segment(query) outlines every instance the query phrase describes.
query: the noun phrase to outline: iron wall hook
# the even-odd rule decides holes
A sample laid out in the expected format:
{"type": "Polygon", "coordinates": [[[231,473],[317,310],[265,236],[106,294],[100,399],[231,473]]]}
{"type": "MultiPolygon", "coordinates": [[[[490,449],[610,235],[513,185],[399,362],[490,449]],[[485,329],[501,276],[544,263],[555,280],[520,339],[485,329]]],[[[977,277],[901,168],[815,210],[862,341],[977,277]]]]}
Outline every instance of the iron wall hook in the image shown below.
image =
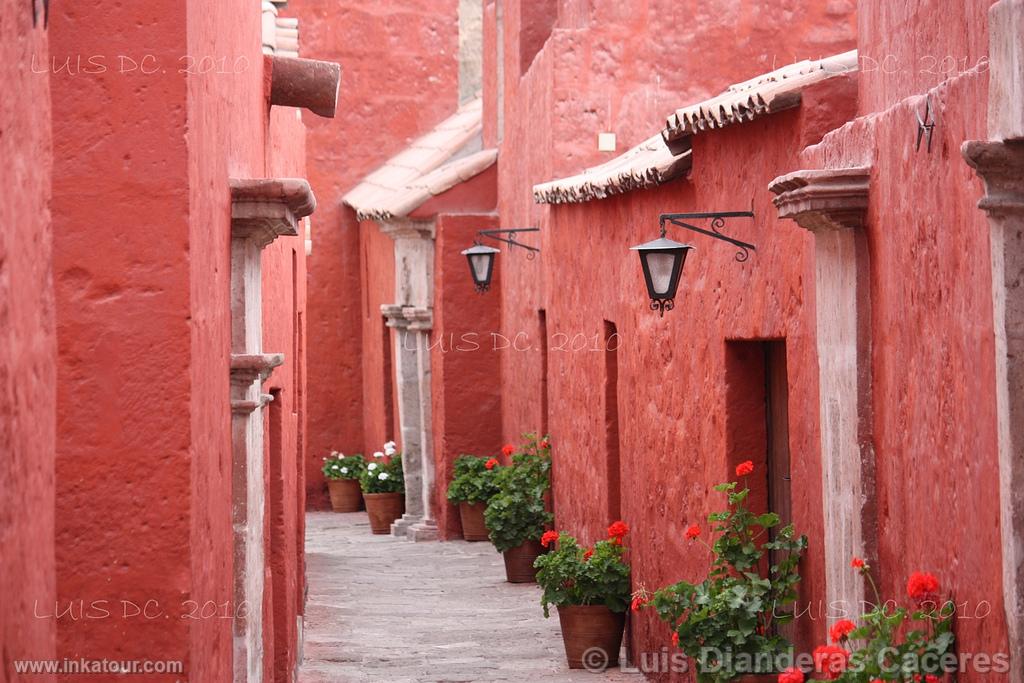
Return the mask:
{"type": "Polygon", "coordinates": [[[919,151],[921,146],[922,139],[926,136],[927,140],[927,152],[930,153],[932,149],[932,137],[935,126],[935,122],[931,108],[931,102],[930,95],[925,95],[925,107],[923,117],[919,111],[915,112],[918,124],[917,138],[916,142],[915,151],[919,151]]]}

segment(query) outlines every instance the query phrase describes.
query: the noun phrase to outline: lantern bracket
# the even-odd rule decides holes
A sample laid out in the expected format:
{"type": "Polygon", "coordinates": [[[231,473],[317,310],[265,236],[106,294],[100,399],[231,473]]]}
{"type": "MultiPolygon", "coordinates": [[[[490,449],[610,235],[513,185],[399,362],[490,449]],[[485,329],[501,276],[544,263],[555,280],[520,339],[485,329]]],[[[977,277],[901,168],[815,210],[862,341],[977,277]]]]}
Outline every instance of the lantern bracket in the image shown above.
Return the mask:
{"type": "MultiPolygon", "coordinates": [[[[535,254],[540,252],[539,248],[524,244],[515,240],[513,236],[519,233],[530,232],[539,232],[540,228],[531,227],[528,228],[492,229],[478,231],[477,235],[481,237],[487,237],[494,240],[508,244],[511,247],[520,247],[527,250],[527,259],[531,260],[535,258],[535,254]]],[[[479,238],[475,243],[480,244],[479,238]]]]}
{"type": "Polygon", "coordinates": [[[727,218],[754,217],[753,211],[741,211],[739,212],[670,213],[660,215],[659,219],[660,223],[661,236],[665,238],[667,225],[669,224],[702,234],[730,243],[738,248],[735,258],[736,262],[744,262],[748,260],[751,251],[756,251],[756,246],[721,233],[727,218]],[[710,220],[709,229],[699,227],[682,220],[710,220]]]}

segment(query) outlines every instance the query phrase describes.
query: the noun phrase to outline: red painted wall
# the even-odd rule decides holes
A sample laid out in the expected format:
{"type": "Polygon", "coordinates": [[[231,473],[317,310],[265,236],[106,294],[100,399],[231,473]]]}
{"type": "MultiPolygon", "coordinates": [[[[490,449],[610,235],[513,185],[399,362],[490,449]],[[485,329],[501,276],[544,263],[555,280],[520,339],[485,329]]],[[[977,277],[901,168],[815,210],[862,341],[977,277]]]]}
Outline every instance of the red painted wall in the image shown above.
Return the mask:
{"type": "MultiPolygon", "coordinates": [[[[854,46],[853,3],[804,2],[791,10],[726,2],[642,7],[562,2],[558,24],[522,79],[516,77],[519,3],[504,4],[504,130],[495,121],[498,79],[492,68],[485,71],[486,135],[500,141],[499,206],[502,226],[541,226],[541,259],[503,258],[502,334],[530,338],[529,350],[503,353],[503,431],[506,441],[541,427],[542,347],[539,310],[546,311],[549,423],[553,441],[556,524],[590,541],[604,535],[616,492],[609,491],[605,395],[605,320],[617,326],[618,423],[622,517],[632,528],[634,583],[652,589],[683,578],[698,579],[708,559],[685,544],[682,530],[723,503],[710,486],[727,478],[739,454],[728,452],[737,437],[728,427],[729,415],[743,417],[744,405],[730,402],[726,384],[726,340],[786,339],[790,415],[818,416],[813,307],[813,243],[793,222],[779,221],[766,186],[775,176],[798,167],[798,151],[855,115],[856,82],[839,78],[806,91],[803,108],[694,138],[691,176],[659,188],[577,205],[547,207],[533,204],[532,184],[571,173],[615,155],[596,151],[597,132],[616,132],[620,153],[659,129],[670,111],[718,92],[736,82],[801,59],[839,53],[854,46]],[[760,247],[748,263],[738,264],[726,245],[688,234],[677,235],[698,245],[688,261],[676,309],[660,318],[648,309],[640,266],[629,247],[657,236],[658,213],[748,209],[753,201],[755,221],[738,221],[732,231],[760,247]]],[[[822,508],[816,419],[793,419],[790,428],[795,523],[813,539],[803,570],[802,599],[809,602],[823,595],[822,508]]],[[[668,629],[647,613],[633,621],[634,651],[657,651],[668,643],[668,629]]],[[[496,12],[491,2],[486,7],[488,64],[496,64],[496,12]]],[[[797,640],[808,646],[824,635],[824,620],[804,623],[797,640]]]]}
{"type": "MultiPolygon", "coordinates": [[[[508,249],[503,246],[490,291],[482,295],[475,292],[466,258],[460,252],[472,244],[478,230],[496,227],[496,215],[467,213],[462,215],[440,214],[437,218],[437,238],[435,244],[434,326],[431,335],[431,379],[435,489],[435,508],[438,512],[438,526],[443,539],[461,538],[461,524],[457,507],[447,502],[446,493],[456,458],[463,454],[494,455],[499,453],[502,443],[500,354],[493,349],[501,344],[491,335],[500,328],[501,310],[500,259],[508,257],[508,249]]],[[[487,182],[487,178],[477,177],[474,181],[487,182]]],[[[494,189],[494,179],[490,178],[490,186],[494,189]]]]}
{"type": "MultiPolygon", "coordinates": [[[[55,73],[51,80],[55,150],[53,182],[54,268],[59,341],[56,536],[59,605],[115,606],[109,617],[87,620],[67,615],[58,619],[58,655],[62,657],[161,658],[189,661],[190,623],[180,618],[183,602],[192,596],[192,518],[197,509],[192,475],[192,390],[190,242],[190,169],[186,140],[188,79],[174,69],[165,74],[121,73],[116,55],[145,52],[171,65],[188,50],[187,4],[161,1],[133,5],[115,14],[97,5],[55,5],[50,22],[51,51],[58,64],[81,55],[105,55],[105,72],[86,74],[55,73]],[[154,599],[171,619],[123,618],[122,599],[141,606],[154,599]]],[[[226,633],[208,633],[206,655],[188,666],[197,676],[219,647],[227,657],[229,641],[226,633]]],[[[230,576],[230,564],[206,553],[208,586],[230,576]]],[[[222,420],[210,419],[210,436],[215,435],[214,423],[228,424],[226,373],[209,373],[211,383],[223,377],[222,420]]],[[[222,429],[223,438],[207,456],[212,464],[227,459],[227,431],[222,429]]],[[[229,535],[229,512],[218,531],[229,535]]],[[[211,334],[219,332],[214,318],[211,334]]]]}
{"type": "Polygon", "coordinates": [[[330,0],[296,0],[291,6],[302,18],[302,50],[341,63],[343,73],[337,121],[310,121],[308,151],[309,176],[320,201],[309,268],[309,376],[319,378],[309,386],[309,425],[306,469],[309,507],[325,508],[329,504],[321,470],[323,454],[333,448],[347,452],[372,452],[380,447],[381,426],[373,421],[364,427],[364,371],[362,339],[370,339],[371,362],[380,344],[379,313],[371,313],[370,329],[363,330],[365,301],[360,289],[361,240],[357,221],[341,203],[341,197],[367,174],[453,112],[457,105],[458,24],[456,0],[404,0],[382,3],[371,0],[352,0],[341,4],[330,0]]]}
{"type": "MultiPolygon", "coordinates": [[[[54,465],[56,389],[56,346],[52,276],[52,233],[50,211],[51,147],[47,36],[41,21],[34,29],[30,3],[8,2],[0,3],[0,83],[9,95],[0,102],[0,156],[3,160],[5,193],[0,203],[0,454],[0,601],[0,647],[4,653],[0,681],[15,681],[14,660],[54,658],[56,627],[52,620],[35,618],[36,608],[48,609],[56,595],[54,536],[54,465]]],[[[52,681],[52,676],[37,676],[33,680],[52,681]]]]}
{"type": "MultiPolygon", "coordinates": [[[[258,5],[244,0],[216,3],[152,1],[112,13],[99,7],[51,7],[51,49],[59,69],[51,76],[55,157],[53,176],[54,268],[59,349],[56,529],[58,657],[183,659],[190,680],[225,680],[231,677],[231,621],[233,594],[229,376],[230,316],[230,177],[304,176],[303,128],[293,109],[269,111],[266,100],[258,5]],[[63,64],[81,58],[88,69],[69,72],[63,64]],[[219,617],[200,617],[213,605],[219,617]],[[133,610],[147,605],[151,619],[133,610]]],[[[278,390],[280,425],[275,467],[268,467],[267,674],[282,679],[295,664],[296,615],[302,611],[303,398],[304,238],[279,239],[264,255],[265,349],[287,355],[266,388],[278,390]]]]}
{"type": "MultiPolygon", "coordinates": [[[[802,569],[801,601],[814,610],[796,634],[801,647],[824,642],[824,568],[812,237],[790,221],[778,221],[766,184],[780,174],[799,169],[873,164],[868,240],[871,260],[873,405],[883,593],[901,596],[910,570],[931,570],[970,612],[991,615],[958,622],[959,651],[995,653],[1007,649],[1000,586],[998,498],[987,494],[997,485],[991,287],[987,220],[975,205],[982,189],[958,153],[963,140],[986,138],[987,73],[976,65],[987,54],[986,1],[954,7],[936,0],[905,6],[862,1],[858,29],[864,71],[857,80],[859,103],[854,102],[850,79],[836,79],[805,93],[803,108],[695,138],[691,177],[651,190],[578,205],[534,206],[529,186],[607,158],[594,150],[597,131],[617,132],[621,150],[658,129],[669,111],[745,78],[794,60],[852,48],[852,3],[807,2],[799,23],[785,9],[721,4],[641,10],[565,2],[551,37],[523,78],[517,78],[517,3],[504,3],[504,127],[497,122],[497,8],[486,4],[485,133],[501,144],[499,183],[501,225],[540,225],[544,251],[539,262],[503,259],[503,334],[539,334],[538,309],[547,309],[550,421],[553,438],[557,524],[590,539],[603,535],[607,509],[603,326],[605,319],[617,324],[623,518],[631,525],[634,581],[650,588],[701,574],[708,560],[684,544],[682,530],[722,504],[709,486],[726,478],[738,455],[728,448],[744,438],[729,426],[743,419],[743,401],[731,402],[726,385],[728,339],[786,338],[794,521],[812,542],[802,569]],[[756,219],[736,222],[730,231],[759,245],[749,263],[737,264],[728,245],[680,232],[698,247],[688,260],[675,310],[661,318],[647,310],[640,267],[628,246],[653,238],[661,211],[744,210],[752,198],[756,219]],[[930,88],[938,123],[932,153],[913,151],[920,97],[930,88]],[[859,112],[866,115],[801,151],[859,112]],[[900,69],[884,73],[881,65],[891,53],[900,69]],[[933,73],[956,61],[957,73],[933,73]],[[700,26],[683,33],[672,26],[700,26]]],[[[503,415],[506,440],[540,425],[540,352],[503,354],[503,415]]],[[[656,651],[668,642],[668,631],[649,614],[634,621],[634,644],[638,651],[656,651]]],[[[1001,676],[967,673],[963,680],[1004,680],[1001,676]]]]}
{"type": "MultiPolygon", "coordinates": [[[[358,222],[360,269],[360,283],[359,290],[362,318],[362,333],[360,339],[348,341],[349,345],[361,343],[362,353],[362,384],[364,388],[361,403],[365,445],[361,452],[368,455],[381,450],[384,443],[391,440],[401,445],[398,399],[395,375],[395,346],[399,338],[390,328],[386,328],[380,305],[395,304],[395,263],[393,238],[381,232],[375,221],[358,222]]],[[[354,210],[346,207],[344,214],[347,219],[355,220],[354,210]]]]}
{"type": "MultiPolygon", "coordinates": [[[[289,681],[297,663],[297,632],[296,615],[303,614],[304,576],[305,462],[306,378],[305,374],[306,264],[304,224],[298,236],[279,238],[265,249],[262,257],[263,293],[263,345],[265,352],[285,354],[285,364],[275,369],[263,389],[275,396],[274,405],[268,410],[266,475],[268,488],[265,527],[268,531],[265,548],[270,571],[265,598],[271,609],[271,618],[266,623],[264,646],[268,671],[266,680],[289,681]]],[[[297,109],[276,107],[271,110],[268,140],[268,175],[276,177],[305,177],[305,128],[297,109]]],[[[317,222],[318,216],[314,213],[310,221],[317,222]]],[[[312,118],[311,114],[302,113],[302,118],[312,118]]]]}
{"type": "MultiPolygon", "coordinates": [[[[956,4],[927,0],[912,8],[861,3],[862,54],[883,66],[887,55],[895,55],[887,67],[861,75],[861,112],[872,113],[836,131],[803,155],[802,168],[872,165],[867,237],[870,256],[874,442],[877,461],[880,572],[885,596],[903,595],[907,575],[914,570],[931,570],[961,606],[956,632],[959,652],[1006,652],[1006,626],[1002,602],[1000,553],[998,480],[992,292],[988,220],[976,206],[984,190],[959,153],[963,141],[987,138],[988,71],[982,60],[987,57],[987,1],[956,4]],[[930,92],[936,125],[931,153],[915,150],[916,112],[924,110],[923,94],[930,92]],[[936,57],[948,70],[955,62],[956,70],[940,75],[931,71],[936,57]]],[[[969,672],[960,678],[966,681],[1000,681],[1006,676],[969,672]]]]}

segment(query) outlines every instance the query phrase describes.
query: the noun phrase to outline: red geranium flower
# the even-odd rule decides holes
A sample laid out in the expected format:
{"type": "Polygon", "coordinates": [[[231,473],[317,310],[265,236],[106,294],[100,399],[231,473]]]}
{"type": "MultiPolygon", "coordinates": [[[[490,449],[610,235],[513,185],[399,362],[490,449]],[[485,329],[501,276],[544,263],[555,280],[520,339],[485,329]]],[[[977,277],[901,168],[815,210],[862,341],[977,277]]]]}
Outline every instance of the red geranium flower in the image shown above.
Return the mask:
{"type": "Polygon", "coordinates": [[[854,557],[851,561],[851,567],[856,569],[861,570],[866,566],[864,560],[858,557],[854,557]]]}
{"type": "Polygon", "coordinates": [[[907,592],[910,597],[916,601],[921,602],[937,596],[939,589],[939,583],[935,576],[926,572],[913,572],[910,577],[907,586],[907,592]]]}
{"type": "Polygon", "coordinates": [[[631,610],[635,612],[639,611],[643,607],[647,604],[648,600],[647,600],[640,596],[637,596],[633,598],[631,605],[631,610]]]}
{"type": "Polygon", "coordinates": [[[556,531],[550,530],[545,532],[542,536],[540,540],[541,545],[546,548],[552,543],[559,541],[559,533],[556,531]]]}
{"type": "Polygon", "coordinates": [[[737,476],[743,476],[751,474],[754,470],[753,461],[749,460],[741,463],[737,466],[735,471],[737,476]]]}
{"type": "Polygon", "coordinates": [[[500,463],[496,458],[492,457],[486,461],[485,466],[486,470],[491,470],[500,463]]]}
{"type": "Polygon", "coordinates": [[[506,456],[511,456],[515,451],[515,447],[510,444],[506,444],[502,449],[502,453],[506,456]]]}
{"type": "Polygon", "coordinates": [[[679,636],[678,632],[673,632],[672,637],[672,645],[676,647],[678,647],[679,643],[679,636]]]}
{"type": "Polygon", "coordinates": [[[629,531],[629,528],[627,524],[621,521],[616,521],[608,527],[607,531],[611,539],[620,539],[626,535],[629,531]]]}
{"type": "Polygon", "coordinates": [[[588,549],[584,552],[583,557],[583,561],[588,561],[593,555],[593,551],[592,549],[588,549]]]}
{"type": "Polygon", "coordinates": [[[847,639],[850,632],[856,629],[856,625],[852,621],[844,619],[836,622],[829,630],[830,639],[835,643],[838,643],[847,639]]]}
{"type": "Polygon", "coordinates": [[[805,677],[803,671],[796,667],[792,667],[786,669],[780,673],[777,679],[778,683],[804,683],[805,677]]]}
{"type": "Polygon", "coordinates": [[[840,676],[847,667],[850,655],[848,651],[840,647],[824,645],[816,648],[812,654],[816,670],[824,674],[827,679],[834,680],[840,676]]]}
{"type": "Polygon", "coordinates": [[[539,447],[542,449],[546,449],[550,448],[550,444],[549,440],[545,439],[539,443],[539,447]]]}
{"type": "Polygon", "coordinates": [[[913,678],[915,683],[940,683],[940,678],[932,674],[926,674],[923,678],[921,674],[915,674],[913,678]]]}
{"type": "Polygon", "coordinates": [[[700,536],[701,531],[699,526],[695,524],[689,526],[685,532],[685,537],[689,540],[693,540],[700,536]]]}

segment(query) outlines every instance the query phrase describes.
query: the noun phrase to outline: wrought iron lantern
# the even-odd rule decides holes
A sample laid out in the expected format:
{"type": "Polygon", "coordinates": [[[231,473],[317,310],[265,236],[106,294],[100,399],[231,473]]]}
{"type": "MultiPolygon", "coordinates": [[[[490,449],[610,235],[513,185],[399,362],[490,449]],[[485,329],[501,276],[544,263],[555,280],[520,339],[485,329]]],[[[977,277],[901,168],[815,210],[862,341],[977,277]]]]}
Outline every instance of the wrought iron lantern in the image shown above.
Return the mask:
{"type": "Polygon", "coordinates": [[[630,248],[639,252],[651,308],[660,311],[662,316],[666,310],[674,309],[674,301],[682,270],[688,251],[694,248],[692,245],[679,243],[663,236],[649,242],[630,248]]]}
{"type": "Polygon", "coordinates": [[[739,249],[735,257],[738,262],[745,262],[749,257],[749,252],[755,250],[755,246],[725,235],[720,232],[727,218],[742,217],[753,217],[753,211],[745,212],[698,213],[682,214],[662,214],[659,219],[660,225],[660,238],[630,248],[639,252],[651,308],[658,311],[663,316],[665,311],[672,310],[683,267],[689,250],[695,249],[692,245],[680,243],[666,237],[666,231],[669,224],[731,243],[739,249]],[[704,229],[690,224],[681,219],[711,219],[710,228],[704,229]]]}
{"type": "MultiPolygon", "coordinates": [[[[477,292],[483,293],[489,290],[492,278],[495,258],[501,250],[484,245],[477,239],[473,246],[461,252],[468,260],[472,278],[477,292]]],[[[508,244],[510,248],[519,247],[527,250],[527,259],[533,259],[540,249],[519,242],[510,236],[523,232],[538,232],[540,228],[513,228],[509,229],[482,230],[477,233],[478,237],[487,237],[508,244]]]]}
{"type": "Polygon", "coordinates": [[[477,243],[462,252],[467,258],[475,287],[478,293],[482,293],[489,290],[493,274],[494,262],[496,254],[501,253],[499,249],[477,243]]]}

